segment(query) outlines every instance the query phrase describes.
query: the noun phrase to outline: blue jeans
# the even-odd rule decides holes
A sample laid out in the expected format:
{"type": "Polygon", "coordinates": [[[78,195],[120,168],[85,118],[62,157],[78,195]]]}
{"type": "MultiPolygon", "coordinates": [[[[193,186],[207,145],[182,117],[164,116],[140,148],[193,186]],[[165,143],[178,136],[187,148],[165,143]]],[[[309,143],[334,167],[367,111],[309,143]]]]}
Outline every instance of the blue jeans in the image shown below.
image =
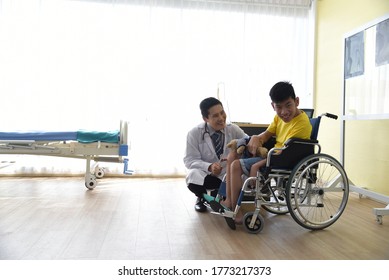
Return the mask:
{"type": "Polygon", "coordinates": [[[243,158],[239,160],[240,162],[240,164],[244,174],[248,176],[249,176],[250,170],[252,166],[253,165],[258,162],[264,159],[265,158],[259,157],[252,157],[250,158],[243,158]]]}

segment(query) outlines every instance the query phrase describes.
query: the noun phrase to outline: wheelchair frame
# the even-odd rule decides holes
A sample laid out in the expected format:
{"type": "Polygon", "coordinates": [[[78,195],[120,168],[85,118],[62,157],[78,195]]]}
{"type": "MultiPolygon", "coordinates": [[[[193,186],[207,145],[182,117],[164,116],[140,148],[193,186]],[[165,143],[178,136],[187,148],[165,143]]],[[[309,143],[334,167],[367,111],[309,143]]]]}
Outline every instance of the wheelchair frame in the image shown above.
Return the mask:
{"type": "Polygon", "coordinates": [[[310,230],[321,230],[331,225],[337,221],[345,209],[348,200],[349,188],[349,182],[345,171],[340,163],[330,155],[321,153],[321,147],[316,139],[318,132],[321,117],[325,116],[330,118],[337,119],[336,115],[326,113],[311,119],[312,129],[311,140],[306,140],[294,138],[288,140],[282,148],[273,148],[269,151],[265,168],[254,177],[245,178],[235,209],[231,210],[223,207],[219,202],[225,194],[225,180],[220,184],[218,196],[214,197],[204,194],[204,197],[213,213],[224,217],[229,227],[235,229],[235,218],[240,208],[242,203],[254,203],[255,207],[254,211],[246,213],[243,218],[243,224],[246,231],[250,233],[258,233],[264,228],[264,218],[260,213],[261,207],[270,213],[282,215],[289,213],[299,225],[310,230]],[[273,162],[284,162],[284,154],[294,154],[296,147],[303,148],[298,158],[291,160],[287,166],[280,167],[274,166],[273,162]],[[251,201],[244,201],[244,197],[251,197],[251,201]],[[256,187],[251,187],[253,180],[256,187]],[[280,150],[282,154],[275,154],[280,150]]]}

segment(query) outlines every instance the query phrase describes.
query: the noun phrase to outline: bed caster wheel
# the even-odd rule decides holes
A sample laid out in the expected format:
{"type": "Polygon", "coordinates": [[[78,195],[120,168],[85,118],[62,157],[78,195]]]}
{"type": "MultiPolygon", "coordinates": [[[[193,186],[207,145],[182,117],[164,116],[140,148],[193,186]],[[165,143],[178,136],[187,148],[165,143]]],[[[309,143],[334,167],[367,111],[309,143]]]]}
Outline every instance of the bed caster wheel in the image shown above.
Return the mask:
{"type": "Polygon", "coordinates": [[[96,176],[92,176],[85,178],[85,184],[86,188],[90,189],[88,190],[93,190],[96,186],[97,185],[97,181],[95,177],[96,176]]]}
{"type": "Polygon", "coordinates": [[[100,167],[97,167],[95,170],[95,174],[96,178],[100,179],[104,177],[105,173],[105,172],[104,168],[100,167]]]}
{"type": "Polygon", "coordinates": [[[383,217],[381,215],[377,215],[376,218],[376,222],[381,225],[383,224],[383,217]]]}
{"type": "Polygon", "coordinates": [[[245,214],[243,218],[243,223],[246,231],[253,234],[259,233],[263,228],[264,226],[264,219],[261,215],[257,214],[255,220],[254,219],[254,212],[249,212],[245,214]]]}

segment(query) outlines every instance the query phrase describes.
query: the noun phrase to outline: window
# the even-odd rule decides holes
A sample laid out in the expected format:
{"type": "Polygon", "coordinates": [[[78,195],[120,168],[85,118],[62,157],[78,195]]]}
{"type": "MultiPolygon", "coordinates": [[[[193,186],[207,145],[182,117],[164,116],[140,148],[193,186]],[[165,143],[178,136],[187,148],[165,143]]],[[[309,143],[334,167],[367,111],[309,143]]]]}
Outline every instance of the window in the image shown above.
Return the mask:
{"type": "MultiPolygon", "coordinates": [[[[168,174],[185,172],[182,159],[187,131],[202,120],[198,106],[202,99],[209,96],[217,96],[222,100],[230,121],[261,123],[269,123],[273,116],[268,93],[271,86],[280,80],[287,80],[292,82],[301,101],[301,107],[312,107],[311,77],[311,28],[313,23],[309,1],[295,1],[294,5],[269,5],[265,3],[278,1],[138,1],[0,0],[0,91],[3,97],[0,113],[2,121],[0,130],[68,130],[81,129],[110,130],[118,128],[120,120],[129,120],[131,145],[130,164],[138,173],[168,174]]],[[[50,159],[40,167],[34,167],[36,173],[54,160],[50,159]]],[[[64,172],[73,172],[65,162],[64,172]]],[[[7,159],[11,157],[0,155],[7,159]]]]}

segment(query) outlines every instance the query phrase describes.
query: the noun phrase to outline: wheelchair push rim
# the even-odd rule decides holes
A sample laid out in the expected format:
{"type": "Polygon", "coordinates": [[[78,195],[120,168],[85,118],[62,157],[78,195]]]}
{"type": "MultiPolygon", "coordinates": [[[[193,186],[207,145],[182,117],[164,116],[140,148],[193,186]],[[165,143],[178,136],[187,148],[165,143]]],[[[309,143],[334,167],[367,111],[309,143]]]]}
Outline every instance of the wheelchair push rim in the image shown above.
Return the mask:
{"type": "Polygon", "coordinates": [[[287,188],[287,202],[290,214],[297,223],[303,227],[312,230],[324,229],[337,221],[345,209],[348,200],[349,188],[348,178],[341,164],[334,157],[324,154],[315,154],[305,158],[292,170],[287,188]]]}

